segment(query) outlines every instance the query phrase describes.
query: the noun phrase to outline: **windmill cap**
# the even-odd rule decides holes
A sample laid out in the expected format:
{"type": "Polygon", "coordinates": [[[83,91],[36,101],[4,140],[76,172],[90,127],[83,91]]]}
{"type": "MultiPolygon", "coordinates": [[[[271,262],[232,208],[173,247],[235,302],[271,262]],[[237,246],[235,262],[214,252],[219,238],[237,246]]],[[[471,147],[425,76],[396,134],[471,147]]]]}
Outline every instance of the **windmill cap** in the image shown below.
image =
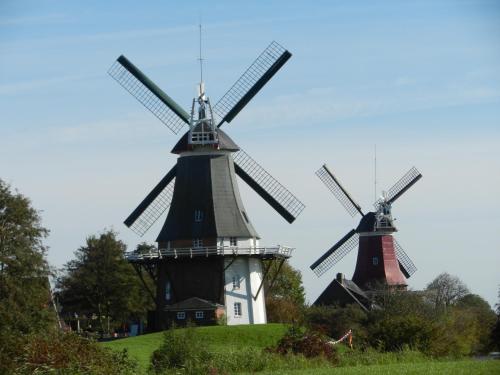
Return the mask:
{"type": "MultiPolygon", "coordinates": [[[[235,152],[240,150],[233,140],[224,132],[220,129],[217,129],[218,141],[219,150],[223,150],[235,152]]],[[[191,150],[190,146],[188,142],[189,131],[183,135],[174,147],[171,152],[175,154],[179,154],[183,152],[189,151],[191,150]]]]}

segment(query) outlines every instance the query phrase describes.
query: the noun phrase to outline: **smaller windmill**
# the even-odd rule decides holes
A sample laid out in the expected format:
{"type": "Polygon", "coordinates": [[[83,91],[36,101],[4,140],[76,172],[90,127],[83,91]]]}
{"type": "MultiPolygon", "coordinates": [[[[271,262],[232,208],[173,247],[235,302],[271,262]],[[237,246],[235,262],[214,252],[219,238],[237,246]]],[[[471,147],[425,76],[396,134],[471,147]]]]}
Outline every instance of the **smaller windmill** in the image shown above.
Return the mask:
{"type": "MultiPolygon", "coordinates": [[[[318,277],[322,275],[330,269],[346,255],[359,243],[359,247],[355,271],[349,285],[350,291],[359,294],[360,288],[365,290],[376,283],[381,282],[393,287],[406,288],[406,281],[416,270],[415,266],[398,242],[393,238],[393,233],[397,231],[392,214],[392,205],[412,186],[423,176],[414,166],[385,193],[374,203],[375,211],[364,214],[360,206],[358,205],[325,164],[315,173],[340,202],[352,217],[359,213],[362,217],[356,229],[351,230],[317,260],[310,267],[318,277]]],[[[342,282],[344,277],[337,277],[338,281],[342,282]]],[[[322,294],[319,299],[324,299],[322,294]]]]}

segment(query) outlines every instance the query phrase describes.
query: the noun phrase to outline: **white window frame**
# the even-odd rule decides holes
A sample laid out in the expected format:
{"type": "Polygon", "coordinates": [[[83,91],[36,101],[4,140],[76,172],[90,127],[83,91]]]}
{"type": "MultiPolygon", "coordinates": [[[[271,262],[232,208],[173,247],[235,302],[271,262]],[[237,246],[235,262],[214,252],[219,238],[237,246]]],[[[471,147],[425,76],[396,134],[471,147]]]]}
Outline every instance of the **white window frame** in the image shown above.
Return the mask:
{"type": "Polygon", "coordinates": [[[194,221],[197,222],[202,222],[204,218],[204,212],[201,210],[195,210],[194,213],[194,221]]]}
{"type": "Polygon", "coordinates": [[[234,247],[238,246],[238,241],[237,237],[229,237],[229,242],[230,246],[234,247]]]}
{"type": "Polygon", "coordinates": [[[203,240],[199,238],[195,238],[197,239],[193,239],[193,248],[199,248],[203,247],[203,240]]]}
{"type": "Polygon", "coordinates": [[[241,302],[235,302],[234,305],[234,317],[239,318],[243,317],[242,316],[242,306],[241,302]]]}
{"type": "Polygon", "coordinates": [[[195,318],[198,319],[203,319],[204,317],[204,311],[196,311],[195,314],[195,318]]]}
{"type": "Polygon", "coordinates": [[[232,282],[233,290],[237,290],[240,289],[241,285],[240,284],[240,276],[238,274],[234,274],[232,278],[232,282]]]}
{"type": "Polygon", "coordinates": [[[186,314],[183,310],[182,312],[177,312],[177,316],[176,314],[178,320],[185,320],[186,318],[186,314]]]}

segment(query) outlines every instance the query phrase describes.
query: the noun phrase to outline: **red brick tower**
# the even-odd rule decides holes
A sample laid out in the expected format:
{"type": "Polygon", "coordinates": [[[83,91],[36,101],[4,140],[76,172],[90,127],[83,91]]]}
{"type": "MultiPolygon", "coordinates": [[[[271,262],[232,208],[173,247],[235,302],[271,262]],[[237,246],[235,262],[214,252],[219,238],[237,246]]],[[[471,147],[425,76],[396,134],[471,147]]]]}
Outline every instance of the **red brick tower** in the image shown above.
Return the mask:
{"type": "Polygon", "coordinates": [[[328,168],[324,165],[316,173],[352,216],[359,213],[362,217],[358,227],[350,231],[310,267],[318,276],[322,275],[359,244],[356,266],[352,280],[356,285],[365,290],[369,290],[379,283],[400,288],[406,288],[406,281],[416,270],[415,266],[395,239],[392,234],[397,231],[394,225],[391,211],[393,203],[416,182],[422,177],[416,168],[411,169],[386,193],[374,204],[376,211],[364,214],[359,205],[355,202],[328,168]]]}

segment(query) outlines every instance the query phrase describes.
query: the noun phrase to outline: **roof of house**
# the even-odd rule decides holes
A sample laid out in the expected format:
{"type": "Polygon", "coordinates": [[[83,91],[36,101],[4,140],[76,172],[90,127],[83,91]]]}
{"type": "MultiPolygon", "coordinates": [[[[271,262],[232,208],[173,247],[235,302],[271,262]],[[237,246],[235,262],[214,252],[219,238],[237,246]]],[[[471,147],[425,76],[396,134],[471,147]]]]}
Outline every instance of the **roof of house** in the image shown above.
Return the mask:
{"type": "Polygon", "coordinates": [[[343,305],[353,303],[358,304],[362,309],[367,310],[370,308],[371,302],[366,293],[361,289],[351,280],[343,279],[340,282],[338,279],[334,279],[321,294],[314,303],[314,305],[332,305],[336,304],[343,305]]]}
{"type": "Polygon", "coordinates": [[[214,310],[224,306],[217,303],[212,302],[196,297],[192,297],[185,300],[169,305],[165,306],[164,311],[178,311],[183,310],[181,311],[190,310],[214,310]]]}

